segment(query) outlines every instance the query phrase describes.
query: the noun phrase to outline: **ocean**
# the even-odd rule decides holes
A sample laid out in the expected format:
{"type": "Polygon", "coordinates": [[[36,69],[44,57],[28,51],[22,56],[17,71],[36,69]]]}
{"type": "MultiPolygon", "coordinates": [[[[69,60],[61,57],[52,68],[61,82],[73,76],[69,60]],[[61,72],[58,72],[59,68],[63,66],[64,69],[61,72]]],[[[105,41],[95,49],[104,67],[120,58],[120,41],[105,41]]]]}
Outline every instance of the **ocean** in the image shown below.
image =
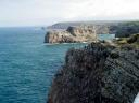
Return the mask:
{"type": "Polygon", "coordinates": [[[66,52],[68,48],[75,47],[79,48],[84,46],[87,44],[58,44],[52,45],[43,43],[45,37],[46,31],[42,30],[38,28],[30,27],[27,27],[23,28],[0,28],[0,103],[46,103],[48,94],[53,77],[57,70],[58,71],[61,67],[61,66],[64,62],[64,57],[66,52]]]}

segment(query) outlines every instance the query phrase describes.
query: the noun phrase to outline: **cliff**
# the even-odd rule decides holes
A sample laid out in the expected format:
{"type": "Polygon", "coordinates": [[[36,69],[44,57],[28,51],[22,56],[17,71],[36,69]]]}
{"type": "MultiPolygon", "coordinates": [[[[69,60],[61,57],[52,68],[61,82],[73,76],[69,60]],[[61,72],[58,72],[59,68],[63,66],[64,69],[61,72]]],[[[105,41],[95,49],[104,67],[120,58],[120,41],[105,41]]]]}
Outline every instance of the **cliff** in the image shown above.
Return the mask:
{"type": "Polygon", "coordinates": [[[127,22],[128,21],[118,20],[87,20],[85,21],[69,21],[61,23],[58,23],[51,26],[48,26],[47,29],[64,29],[65,30],[70,26],[78,27],[83,25],[90,26],[105,25],[106,26],[110,25],[108,26],[112,25],[110,26],[114,25],[112,26],[119,24],[127,22]]]}
{"type": "Polygon", "coordinates": [[[62,69],[57,73],[55,75],[49,94],[49,98],[48,103],[133,103],[134,100],[139,90],[139,49],[137,48],[126,46],[121,46],[120,48],[109,45],[98,43],[92,43],[87,46],[83,48],[77,49],[71,48],[73,49],[68,50],[65,59],[65,63],[62,69]]]}
{"type": "Polygon", "coordinates": [[[92,27],[94,28],[95,26],[96,32],[97,34],[101,34],[106,33],[106,34],[108,33],[112,33],[113,35],[113,32],[116,36],[116,38],[127,38],[131,35],[137,33],[139,33],[139,21],[126,21],[118,20],[120,21],[112,20],[113,21],[107,20],[98,20],[94,21],[76,21],[61,23],[50,26],[46,29],[50,30],[48,29],[53,30],[53,29],[56,30],[61,29],[65,30],[69,27],[71,26],[76,27],[82,27],[80,26],[86,27],[84,26],[88,27],[86,26],[92,27]]]}
{"type": "Polygon", "coordinates": [[[95,30],[88,27],[87,28],[75,27],[68,27],[66,31],[51,31],[47,32],[45,39],[45,42],[48,43],[68,43],[83,42],[87,42],[96,41],[96,37],[97,38],[95,30]]]}

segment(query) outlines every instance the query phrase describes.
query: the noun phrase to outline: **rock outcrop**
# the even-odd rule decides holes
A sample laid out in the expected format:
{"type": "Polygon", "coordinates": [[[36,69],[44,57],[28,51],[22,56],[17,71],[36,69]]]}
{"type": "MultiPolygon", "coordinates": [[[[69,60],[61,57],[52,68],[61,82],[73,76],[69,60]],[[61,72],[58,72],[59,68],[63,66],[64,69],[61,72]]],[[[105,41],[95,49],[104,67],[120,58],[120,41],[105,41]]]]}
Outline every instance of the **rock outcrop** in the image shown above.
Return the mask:
{"type": "Polygon", "coordinates": [[[126,41],[129,43],[135,43],[139,44],[139,33],[137,34],[132,34],[128,40],[126,41]]]}
{"type": "Polygon", "coordinates": [[[115,47],[110,45],[106,45],[98,43],[91,43],[91,44],[85,47],[86,48],[76,49],[72,49],[68,50],[65,59],[65,63],[62,69],[56,74],[55,75],[49,95],[48,103],[133,103],[134,100],[139,90],[139,49],[130,47],[123,46],[120,48],[115,47]]]}
{"type": "Polygon", "coordinates": [[[88,28],[74,27],[67,27],[69,28],[65,31],[50,31],[46,34],[45,41],[47,43],[74,43],[79,42],[79,43],[83,42],[87,42],[96,41],[96,37],[97,38],[95,30],[91,28],[87,27],[88,28]]]}

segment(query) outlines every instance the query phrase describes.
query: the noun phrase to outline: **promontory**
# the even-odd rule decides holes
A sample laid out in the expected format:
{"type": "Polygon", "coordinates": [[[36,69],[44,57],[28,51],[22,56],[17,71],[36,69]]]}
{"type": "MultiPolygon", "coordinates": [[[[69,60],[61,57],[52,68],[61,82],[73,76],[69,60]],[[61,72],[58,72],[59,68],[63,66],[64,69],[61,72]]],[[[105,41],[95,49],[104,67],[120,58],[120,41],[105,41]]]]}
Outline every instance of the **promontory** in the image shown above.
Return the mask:
{"type": "Polygon", "coordinates": [[[63,68],[61,69],[55,74],[49,94],[48,99],[48,103],[133,103],[139,91],[139,47],[138,49],[139,43],[139,34],[133,34],[129,39],[125,40],[124,39],[125,44],[124,45],[122,40],[116,41],[115,42],[115,46],[112,45],[108,43],[92,43],[87,46],[83,48],[76,49],[72,48],[68,50],[65,58],[65,62],[63,68]]]}
{"type": "Polygon", "coordinates": [[[75,43],[88,42],[95,41],[97,38],[95,29],[94,29],[87,27],[84,28],[80,27],[68,27],[67,30],[61,31],[48,31],[45,38],[45,42],[48,43],[75,43]]]}

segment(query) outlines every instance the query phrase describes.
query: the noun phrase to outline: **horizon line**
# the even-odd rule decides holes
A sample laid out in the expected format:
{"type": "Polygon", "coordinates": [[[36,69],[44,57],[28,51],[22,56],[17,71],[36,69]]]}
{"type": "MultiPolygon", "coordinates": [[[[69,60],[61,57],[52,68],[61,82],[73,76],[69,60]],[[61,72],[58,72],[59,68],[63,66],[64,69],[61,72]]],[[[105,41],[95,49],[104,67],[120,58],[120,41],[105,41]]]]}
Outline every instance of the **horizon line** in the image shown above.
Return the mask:
{"type": "Polygon", "coordinates": [[[64,23],[72,23],[76,22],[74,23],[83,22],[96,21],[126,21],[124,22],[129,21],[139,21],[139,19],[95,19],[93,20],[75,20],[63,21],[59,21],[59,22],[48,25],[25,25],[27,26],[23,25],[11,26],[0,26],[0,28],[18,28],[22,27],[20,28],[29,27],[37,27],[35,28],[40,27],[46,27],[51,26],[55,24],[64,23]]]}

